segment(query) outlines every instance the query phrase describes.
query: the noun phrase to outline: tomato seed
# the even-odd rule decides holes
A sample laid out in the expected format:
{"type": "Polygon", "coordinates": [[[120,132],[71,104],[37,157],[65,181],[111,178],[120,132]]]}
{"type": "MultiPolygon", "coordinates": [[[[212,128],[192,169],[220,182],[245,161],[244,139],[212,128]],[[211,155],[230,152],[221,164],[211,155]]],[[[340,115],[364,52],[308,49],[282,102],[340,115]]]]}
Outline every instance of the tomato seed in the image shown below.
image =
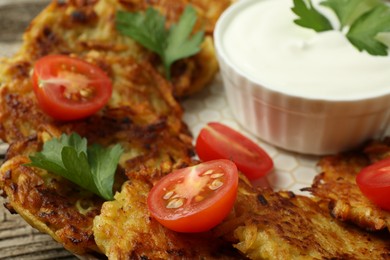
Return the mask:
{"type": "Polygon", "coordinates": [[[208,189],[215,190],[216,190],[223,186],[223,182],[217,179],[215,180],[208,186],[210,188],[208,189]]]}
{"type": "Polygon", "coordinates": [[[167,193],[163,196],[163,199],[167,200],[171,198],[174,193],[174,191],[171,191],[167,193]]]}
{"type": "Polygon", "coordinates": [[[87,98],[91,96],[92,96],[92,95],[94,91],[92,88],[84,88],[80,90],[80,95],[85,98],[87,98]]]}
{"type": "Polygon", "coordinates": [[[205,172],[204,171],[203,175],[209,175],[213,174],[214,171],[213,170],[209,170],[205,172]]]}
{"type": "Polygon", "coordinates": [[[222,173],[214,173],[216,174],[212,174],[211,177],[212,179],[216,179],[221,177],[225,175],[222,173]]]}
{"type": "Polygon", "coordinates": [[[169,202],[166,207],[167,208],[172,209],[176,209],[181,207],[182,205],[183,207],[184,201],[183,199],[175,199],[170,201],[169,202]]]}

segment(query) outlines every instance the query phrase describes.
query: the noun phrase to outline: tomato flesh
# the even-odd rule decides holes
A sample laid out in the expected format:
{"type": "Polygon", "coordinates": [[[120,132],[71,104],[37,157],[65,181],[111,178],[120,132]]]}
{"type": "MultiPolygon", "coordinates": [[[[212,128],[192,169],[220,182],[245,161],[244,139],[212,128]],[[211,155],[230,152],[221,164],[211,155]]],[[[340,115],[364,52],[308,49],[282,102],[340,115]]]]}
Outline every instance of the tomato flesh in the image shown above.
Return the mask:
{"type": "Polygon", "coordinates": [[[200,132],[196,142],[196,151],[199,157],[202,161],[206,161],[218,159],[228,159],[233,161],[237,165],[238,169],[244,173],[249,180],[255,180],[269,173],[273,168],[273,162],[269,155],[265,151],[252,141],[243,135],[227,126],[215,122],[211,122],[204,128],[200,132]]]}
{"type": "Polygon", "coordinates": [[[217,160],[203,163],[197,165],[174,171],[161,179],[151,190],[148,197],[148,207],[151,214],[161,224],[174,231],[191,233],[208,231],[222,221],[230,212],[234,204],[237,195],[238,183],[238,177],[237,168],[234,163],[228,160],[217,160]]]}
{"type": "Polygon", "coordinates": [[[107,103],[111,96],[112,92],[112,85],[111,81],[105,73],[98,67],[79,59],[70,57],[63,55],[48,55],[40,59],[35,63],[32,78],[34,91],[40,108],[48,115],[58,120],[74,120],[84,118],[93,114],[100,110],[107,103]]]}
{"type": "Polygon", "coordinates": [[[385,159],[375,163],[362,169],[359,173],[356,178],[356,182],[360,189],[363,194],[371,201],[375,204],[382,208],[386,210],[390,210],[390,158],[385,159]]]}

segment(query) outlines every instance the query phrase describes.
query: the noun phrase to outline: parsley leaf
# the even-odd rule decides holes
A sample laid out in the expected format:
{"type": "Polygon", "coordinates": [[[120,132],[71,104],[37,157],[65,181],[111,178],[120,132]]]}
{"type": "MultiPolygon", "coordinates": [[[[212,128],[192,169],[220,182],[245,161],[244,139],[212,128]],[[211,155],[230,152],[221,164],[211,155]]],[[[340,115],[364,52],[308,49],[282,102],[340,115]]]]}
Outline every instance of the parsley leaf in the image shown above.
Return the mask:
{"type": "Polygon", "coordinates": [[[328,19],[314,8],[312,2],[310,1],[306,4],[304,0],[294,0],[294,5],[291,9],[299,18],[294,20],[295,23],[303,27],[315,30],[316,32],[320,32],[334,29],[328,19]]]}
{"type": "Polygon", "coordinates": [[[196,12],[191,6],[187,6],[180,18],[177,24],[172,25],[170,28],[166,28],[165,25],[166,19],[157,11],[149,6],[145,13],[133,13],[122,11],[118,11],[116,17],[116,29],[123,34],[132,38],[146,48],[158,54],[162,61],[167,78],[170,79],[171,76],[170,71],[171,65],[176,61],[194,55],[200,51],[200,45],[204,38],[204,32],[202,31],[191,35],[192,32],[197,19],[196,12]]]}
{"type": "Polygon", "coordinates": [[[321,1],[321,5],[326,6],[330,8],[334,11],[338,18],[340,22],[341,28],[353,24],[354,21],[362,15],[382,3],[380,0],[364,0],[366,1],[358,0],[326,0],[322,2],[321,1]]]}
{"type": "Polygon", "coordinates": [[[355,47],[361,51],[365,50],[372,55],[377,55],[386,56],[388,53],[388,46],[385,44],[377,40],[377,34],[385,32],[390,32],[390,9],[386,4],[381,4],[370,11],[361,16],[352,24],[350,29],[346,35],[349,40],[355,47]]]}
{"type": "Polygon", "coordinates": [[[100,196],[105,199],[109,200],[113,199],[113,193],[112,189],[114,182],[114,177],[118,162],[123,150],[120,145],[116,145],[111,148],[106,149],[96,144],[87,148],[87,140],[81,137],[77,134],[73,133],[71,136],[63,134],[59,139],[55,138],[44,143],[42,151],[30,156],[31,163],[26,165],[44,169],[48,171],[61,176],[71,181],[85,189],[90,191],[100,196]]]}

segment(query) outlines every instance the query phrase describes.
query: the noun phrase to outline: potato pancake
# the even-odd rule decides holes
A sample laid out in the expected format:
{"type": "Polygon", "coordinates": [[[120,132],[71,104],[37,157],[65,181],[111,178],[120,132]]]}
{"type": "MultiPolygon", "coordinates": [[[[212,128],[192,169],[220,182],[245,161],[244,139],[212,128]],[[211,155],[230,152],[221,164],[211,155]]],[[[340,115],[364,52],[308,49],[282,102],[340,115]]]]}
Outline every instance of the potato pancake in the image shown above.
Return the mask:
{"type": "Polygon", "coordinates": [[[330,201],[329,206],[332,216],[338,219],[345,221],[352,222],[361,227],[367,230],[374,231],[385,230],[390,230],[390,212],[381,209],[368,200],[361,192],[356,183],[356,176],[362,168],[367,166],[379,160],[390,156],[390,139],[387,139],[382,142],[373,142],[365,147],[361,152],[357,151],[351,153],[325,157],[318,163],[322,169],[322,173],[316,177],[312,187],[309,190],[316,196],[330,201]]]}
{"type": "Polygon", "coordinates": [[[327,201],[323,201],[285,191],[277,192],[268,189],[262,190],[255,190],[241,181],[239,194],[236,204],[234,213],[231,218],[217,227],[216,232],[222,235],[226,240],[230,240],[241,252],[251,259],[383,259],[390,259],[390,241],[388,235],[382,237],[363,231],[356,227],[339,221],[331,217],[327,208],[327,201]]]}
{"type": "MultiPolygon", "coordinates": [[[[32,22],[24,35],[22,47],[14,57],[7,59],[0,59],[0,138],[4,141],[9,143],[21,137],[28,136],[36,130],[37,125],[51,120],[36,108],[31,85],[30,75],[35,61],[43,56],[50,54],[62,54],[74,56],[84,59],[97,65],[105,71],[113,80],[117,95],[113,97],[109,106],[118,106],[120,102],[129,102],[120,97],[121,92],[127,91],[127,85],[136,83],[127,83],[129,76],[125,73],[133,73],[133,69],[125,63],[134,64],[147,63],[152,65],[156,70],[161,71],[162,67],[157,56],[144,48],[131,39],[118,33],[115,24],[115,15],[118,10],[141,11],[152,5],[163,13],[167,14],[167,23],[176,22],[187,4],[193,5],[197,11],[199,27],[206,25],[206,36],[200,52],[196,55],[179,61],[174,64],[172,70],[173,91],[162,90],[162,95],[180,97],[184,96],[202,89],[214,76],[217,70],[217,62],[215,57],[211,35],[215,22],[223,10],[229,5],[230,1],[223,0],[207,4],[203,1],[172,0],[168,1],[94,0],[69,0],[67,1],[54,1],[39,15],[32,22]]],[[[144,90],[139,87],[139,92],[144,90]]],[[[131,109],[140,109],[135,107],[131,109]]]]}
{"type": "Polygon", "coordinates": [[[146,204],[148,193],[152,186],[148,181],[133,178],[124,184],[121,192],[116,194],[114,201],[104,203],[101,214],[94,219],[94,233],[96,242],[109,259],[243,259],[244,257],[234,250],[230,243],[214,236],[212,232],[208,232],[196,234],[185,234],[172,231],[160,225],[154,218],[150,217],[146,204]]]}

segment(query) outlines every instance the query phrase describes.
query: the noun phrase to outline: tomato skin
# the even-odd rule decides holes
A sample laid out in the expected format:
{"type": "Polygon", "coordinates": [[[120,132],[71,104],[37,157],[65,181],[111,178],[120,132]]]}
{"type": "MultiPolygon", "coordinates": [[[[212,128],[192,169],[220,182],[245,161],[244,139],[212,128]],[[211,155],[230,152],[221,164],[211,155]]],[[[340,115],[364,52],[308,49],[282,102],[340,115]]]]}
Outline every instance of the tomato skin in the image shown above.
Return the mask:
{"type": "Polygon", "coordinates": [[[390,158],[388,158],[377,162],[362,169],[356,177],[356,182],[362,193],[372,202],[381,208],[386,210],[390,210],[390,158]]]}
{"type": "Polygon", "coordinates": [[[237,196],[238,182],[238,175],[237,168],[234,163],[228,160],[216,160],[177,170],[176,170],[161,179],[151,190],[148,197],[148,207],[151,214],[156,220],[166,227],[174,231],[190,233],[207,231],[219,224],[229,214],[232,209],[237,196]],[[203,194],[197,189],[201,180],[193,177],[201,175],[209,170],[214,170],[218,172],[223,172],[225,177],[224,183],[219,189],[209,192],[208,196],[203,200],[199,202],[195,201],[198,195],[203,194]],[[189,198],[182,207],[173,209],[167,208],[164,198],[164,194],[173,189],[176,194],[189,195],[189,198]],[[179,182],[184,183],[182,187],[184,192],[180,193],[178,188],[179,182]]]}
{"type": "MultiPolygon", "coordinates": [[[[92,64],[86,62],[80,59],[62,55],[47,55],[35,62],[32,79],[34,92],[37,98],[38,104],[45,113],[55,119],[64,121],[82,119],[95,113],[105,106],[112,94],[112,85],[111,81],[105,73],[98,67],[92,64]],[[70,85],[78,85],[77,80],[76,82],[71,78],[82,79],[83,86],[93,93],[82,100],[75,100],[65,97],[64,93],[68,88],[64,82],[70,85]],[[72,77],[66,75],[71,75],[72,77]]],[[[77,86],[74,91],[77,91],[77,86]]]]}
{"type": "Polygon", "coordinates": [[[228,159],[233,161],[237,166],[240,171],[244,173],[249,180],[256,180],[270,172],[273,168],[273,162],[269,155],[255,143],[240,133],[222,124],[213,122],[207,124],[207,126],[201,130],[196,141],[196,151],[199,157],[202,161],[206,161],[218,159],[228,159]]]}

